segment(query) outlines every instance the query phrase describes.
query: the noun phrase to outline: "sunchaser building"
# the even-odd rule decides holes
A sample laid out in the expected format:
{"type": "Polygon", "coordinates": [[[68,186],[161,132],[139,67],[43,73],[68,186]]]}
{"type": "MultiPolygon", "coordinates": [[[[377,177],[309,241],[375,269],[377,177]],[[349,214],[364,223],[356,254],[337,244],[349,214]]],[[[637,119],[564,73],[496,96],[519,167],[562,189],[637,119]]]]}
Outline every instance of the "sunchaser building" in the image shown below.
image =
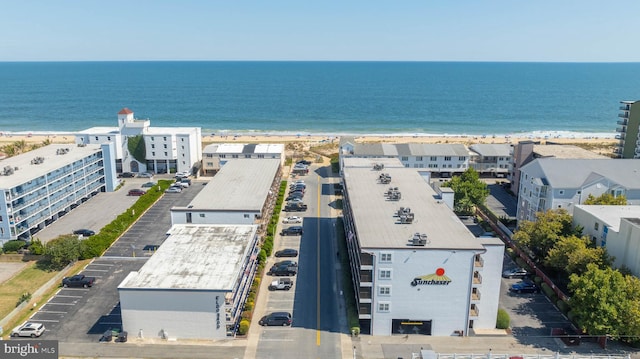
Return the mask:
{"type": "Polygon", "coordinates": [[[476,238],[438,196],[418,170],[407,168],[397,159],[345,158],[343,164],[345,230],[361,331],[372,335],[419,334],[439,336],[466,335],[472,330],[495,329],[504,246],[497,238],[476,238]],[[374,170],[374,164],[384,164],[383,170],[374,170]]]}

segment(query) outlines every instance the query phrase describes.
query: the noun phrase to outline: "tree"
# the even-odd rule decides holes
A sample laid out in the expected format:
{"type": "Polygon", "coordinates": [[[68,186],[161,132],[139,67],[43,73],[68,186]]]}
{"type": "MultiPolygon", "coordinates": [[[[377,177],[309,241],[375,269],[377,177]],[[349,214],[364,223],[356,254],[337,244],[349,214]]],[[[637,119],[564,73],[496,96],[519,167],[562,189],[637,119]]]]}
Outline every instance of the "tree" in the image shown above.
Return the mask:
{"type": "Polygon", "coordinates": [[[627,205],[627,200],[625,196],[619,196],[615,197],[610,193],[603,193],[600,197],[595,197],[590,193],[587,198],[582,204],[589,205],[627,205]]]}
{"type": "Polygon", "coordinates": [[[597,248],[589,247],[591,241],[586,237],[579,237],[572,235],[565,237],[560,237],[548,253],[544,260],[546,265],[559,271],[563,271],[569,275],[574,273],[581,274],[585,272],[589,263],[593,263],[602,269],[610,266],[612,262],[611,258],[607,253],[605,248],[601,247],[597,248]]]}
{"type": "Polygon", "coordinates": [[[52,240],[45,245],[45,255],[51,264],[52,268],[57,269],[61,269],[70,263],[78,259],[80,255],[80,241],[75,235],[63,235],[52,240]]]}
{"type": "Polygon", "coordinates": [[[455,176],[450,181],[443,184],[443,187],[450,187],[454,192],[454,211],[462,213],[472,213],[475,206],[483,204],[489,194],[488,185],[484,182],[480,181],[478,172],[476,172],[473,168],[469,168],[459,176],[455,176]]]}
{"type": "Polygon", "coordinates": [[[538,212],[536,216],[536,221],[523,221],[519,224],[519,228],[514,234],[513,239],[520,244],[530,249],[537,257],[546,258],[549,251],[561,237],[573,235],[581,236],[581,232],[579,228],[574,228],[572,224],[572,216],[564,209],[550,210],[544,212],[538,212]]]}
{"type": "Polygon", "coordinates": [[[615,339],[621,338],[640,337],[640,302],[639,297],[640,283],[638,279],[632,276],[625,276],[618,271],[610,268],[601,269],[593,264],[589,264],[585,273],[581,275],[573,274],[570,278],[569,288],[573,293],[570,302],[577,323],[581,329],[592,335],[607,335],[615,339]]]}

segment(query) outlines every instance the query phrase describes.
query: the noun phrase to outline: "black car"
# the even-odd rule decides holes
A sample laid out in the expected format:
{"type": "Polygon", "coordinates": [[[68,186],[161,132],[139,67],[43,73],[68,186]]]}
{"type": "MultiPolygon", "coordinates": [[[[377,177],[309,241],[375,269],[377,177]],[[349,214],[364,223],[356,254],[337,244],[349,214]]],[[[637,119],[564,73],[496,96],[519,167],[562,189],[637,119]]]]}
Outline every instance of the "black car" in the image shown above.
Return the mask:
{"type": "Polygon", "coordinates": [[[304,159],[297,161],[296,164],[299,164],[308,166],[312,164],[312,162],[304,159]]]}
{"type": "Polygon", "coordinates": [[[93,230],[85,229],[78,229],[73,231],[73,234],[77,235],[81,235],[85,237],[87,237],[95,235],[95,233],[93,230]]]}
{"type": "Polygon", "coordinates": [[[297,267],[298,265],[299,264],[295,261],[291,260],[285,260],[277,262],[276,262],[273,267],[278,268],[276,267],[285,266],[290,266],[297,267]]]}
{"type": "Polygon", "coordinates": [[[534,282],[530,281],[522,281],[512,285],[509,289],[509,291],[517,293],[540,293],[540,287],[537,286],[534,282]]]}
{"type": "Polygon", "coordinates": [[[289,195],[289,196],[285,198],[285,201],[302,200],[304,196],[300,194],[297,194],[293,195],[289,195]]]}
{"type": "Polygon", "coordinates": [[[293,266],[285,265],[281,266],[276,267],[276,266],[272,267],[268,273],[269,275],[276,276],[293,276],[297,274],[297,267],[293,266]]]}
{"type": "Polygon", "coordinates": [[[128,172],[124,172],[120,174],[119,173],[118,178],[134,178],[136,177],[135,173],[128,172]]]}
{"type": "Polygon", "coordinates": [[[290,226],[292,227],[283,228],[281,234],[281,235],[285,236],[290,235],[302,235],[304,231],[302,226],[290,226]]]}
{"type": "Polygon", "coordinates": [[[264,316],[259,320],[259,324],[263,326],[290,326],[292,323],[292,317],[290,313],[286,312],[274,312],[264,316]]]}
{"type": "Polygon", "coordinates": [[[275,253],[275,257],[296,257],[298,256],[298,252],[296,249],[286,248],[287,249],[280,250],[276,252],[275,253]]]}

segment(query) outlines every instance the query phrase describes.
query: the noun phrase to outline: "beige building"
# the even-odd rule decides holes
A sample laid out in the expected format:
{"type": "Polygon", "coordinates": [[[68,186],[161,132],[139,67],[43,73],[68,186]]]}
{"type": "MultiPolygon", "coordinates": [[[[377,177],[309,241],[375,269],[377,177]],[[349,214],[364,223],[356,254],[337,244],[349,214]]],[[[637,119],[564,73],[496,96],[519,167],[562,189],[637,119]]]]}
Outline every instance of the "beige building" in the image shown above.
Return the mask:
{"type": "Polygon", "coordinates": [[[202,153],[202,173],[205,175],[215,175],[221,168],[227,162],[234,159],[280,159],[280,166],[284,166],[285,156],[285,144],[253,144],[231,143],[223,143],[221,144],[212,144],[205,147],[202,153]]]}

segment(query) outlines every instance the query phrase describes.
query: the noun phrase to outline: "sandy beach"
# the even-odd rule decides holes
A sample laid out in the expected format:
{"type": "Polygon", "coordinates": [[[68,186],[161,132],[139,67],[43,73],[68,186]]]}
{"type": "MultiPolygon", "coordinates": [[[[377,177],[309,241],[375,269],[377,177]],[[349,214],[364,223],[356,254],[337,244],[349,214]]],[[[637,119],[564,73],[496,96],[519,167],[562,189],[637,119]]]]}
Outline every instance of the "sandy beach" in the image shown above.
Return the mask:
{"type": "MultiPolygon", "coordinates": [[[[480,136],[474,135],[362,135],[348,136],[354,138],[357,143],[428,143],[433,144],[458,143],[467,145],[484,143],[485,144],[493,144],[516,143],[527,140],[536,141],[542,143],[584,145],[595,148],[606,150],[618,142],[612,135],[606,134],[549,134],[541,133],[537,135],[515,136],[509,135],[484,135],[480,136]]],[[[340,136],[314,135],[247,134],[223,135],[216,135],[211,134],[202,136],[203,146],[213,143],[287,143],[298,142],[310,146],[333,144],[337,145],[340,140],[340,136]]],[[[47,140],[51,143],[74,143],[74,133],[41,134],[25,133],[1,133],[0,138],[0,151],[3,146],[23,141],[28,145],[45,143],[47,140]]]]}

